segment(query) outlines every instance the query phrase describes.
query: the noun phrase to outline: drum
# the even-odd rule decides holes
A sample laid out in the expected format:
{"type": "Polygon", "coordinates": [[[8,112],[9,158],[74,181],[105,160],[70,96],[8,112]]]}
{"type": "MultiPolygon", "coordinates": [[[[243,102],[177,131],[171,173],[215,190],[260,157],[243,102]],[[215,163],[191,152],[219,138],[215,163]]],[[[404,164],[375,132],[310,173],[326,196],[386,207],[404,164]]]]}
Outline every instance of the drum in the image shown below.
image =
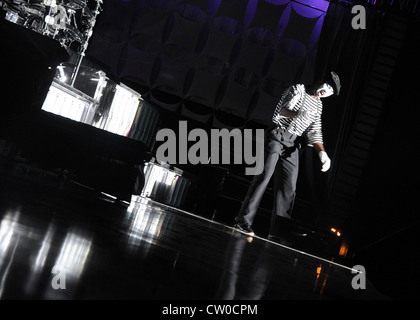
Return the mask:
{"type": "Polygon", "coordinates": [[[86,0],[63,0],[59,1],[61,5],[62,5],[70,9],[78,10],[83,8],[87,6],[86,0]]]}
{"type": "Polygon", "coordinates": [[[11,10],[9,10],[6,12],[5,19],[11,22],[19,25],[23,25],[25,21],[25,19],[20,15],[19,11],[11,10]]]}

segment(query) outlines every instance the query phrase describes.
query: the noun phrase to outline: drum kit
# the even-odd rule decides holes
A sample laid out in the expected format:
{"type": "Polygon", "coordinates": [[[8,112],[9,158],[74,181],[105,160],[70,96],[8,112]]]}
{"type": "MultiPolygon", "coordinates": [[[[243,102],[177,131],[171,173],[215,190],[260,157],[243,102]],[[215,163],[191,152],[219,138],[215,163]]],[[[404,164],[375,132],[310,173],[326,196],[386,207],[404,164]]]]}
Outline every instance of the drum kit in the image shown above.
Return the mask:
{"type": "Polygon", "coordinates": [[[12,22],[59,41],[61,45],[67,49],[75,45],[79,47],[74,51],[83,51],[87,48],[87,43],[92,33],[96,18],[101,9],[102,0],[6,0],[0,0],[2,7],[6,12],[6,19],[12,22]]]}

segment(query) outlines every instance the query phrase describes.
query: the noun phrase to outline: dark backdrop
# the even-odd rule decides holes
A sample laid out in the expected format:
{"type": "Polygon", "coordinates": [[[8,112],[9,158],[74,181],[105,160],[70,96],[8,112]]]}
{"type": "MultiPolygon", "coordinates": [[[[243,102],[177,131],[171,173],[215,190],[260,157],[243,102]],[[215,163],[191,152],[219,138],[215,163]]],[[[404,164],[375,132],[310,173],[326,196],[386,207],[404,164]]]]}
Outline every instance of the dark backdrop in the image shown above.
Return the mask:
{"type": "Polygon", "coordinates": [[[316,227],[326,229],[333,226],[342,230],[344,248],[349,255],[379,238],[411,224],[416,218],[409,209],[415,201],[415,193],[406,181],[416,182],[414,171],[417,162],[411,152],[416,144],[415,125],[417,111],[412,97],[416,84],[408,75],[417,76],[418,39],[414,30],[418,30],[417,18],[411,7],[398,6],[384,1],[367,4],[367,29],[354,30],[351,25],[353,3],[345,2],[266,0],[235,1],[229,0],[200,1],[196,0],[110,0],[105,3],[87,52],[88,57],[100,65],[113,80],[124,82],[142,94],[144,98],[159,107],[162,113],[162,127],[172,127],[181,119],[188,119],[190,129],[196,126],[207,128],[266,128],[269,123],[274,107],[285,87],[297,82],[310,82],[334,69],[340,76],[343,90],[339,96],[325,100],[323,123],[326,148],[332,159],[332,167],[327,174],[320,173],[318,158],[309,147],[302,154],[302,169],[298,184],[298,200],[306,205],[300,207],[305,213],[296,212],[297,216],[316,227]]]}

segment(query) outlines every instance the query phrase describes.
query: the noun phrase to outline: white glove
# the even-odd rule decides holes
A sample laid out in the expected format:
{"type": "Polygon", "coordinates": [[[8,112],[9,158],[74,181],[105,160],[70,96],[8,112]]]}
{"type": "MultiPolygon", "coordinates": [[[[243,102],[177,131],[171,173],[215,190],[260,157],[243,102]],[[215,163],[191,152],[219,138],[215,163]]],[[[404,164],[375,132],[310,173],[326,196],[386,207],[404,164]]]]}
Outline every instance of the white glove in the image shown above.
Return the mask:
{"type": "Polygon", "coordinates": [[[321,171],[324,172],[328,171],[331,165],[331,161],[326,152],[325,151],[321,151],[318,153],[322,166],[321,171]]]}

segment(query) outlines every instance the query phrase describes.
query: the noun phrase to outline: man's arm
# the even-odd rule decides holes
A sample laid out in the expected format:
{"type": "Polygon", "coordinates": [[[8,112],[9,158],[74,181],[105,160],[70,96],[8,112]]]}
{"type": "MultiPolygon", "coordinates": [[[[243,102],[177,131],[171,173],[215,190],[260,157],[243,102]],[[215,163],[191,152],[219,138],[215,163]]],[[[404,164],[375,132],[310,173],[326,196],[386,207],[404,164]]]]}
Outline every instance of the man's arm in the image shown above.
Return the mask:
{"type": "Polygon", "coordinates": [[[318,143],[313,143],[313,146],[316,152],[319,153],[320,151],[324,151],[325,153],[325,149],[323,143],[317,142],[318,143]]]}
{"type": "Polygon", "coordinates": [[[303,85],[296,85],[290,87],[286,89],[276,107],[273,117],[273,122],[277,124],[281,117],[292,118],[296,117],[299,112],[297,111],[293,111],[293,109],[303,95],[304,89],[303,85]]]}
{"type": "Polygon", "coordinates": [[[296,117],[299,113],[299,111],[296,111],[290,110],[286,108],[282,108],[280,112],[280,115],[285,117],[292,118],[296,117]]]}

